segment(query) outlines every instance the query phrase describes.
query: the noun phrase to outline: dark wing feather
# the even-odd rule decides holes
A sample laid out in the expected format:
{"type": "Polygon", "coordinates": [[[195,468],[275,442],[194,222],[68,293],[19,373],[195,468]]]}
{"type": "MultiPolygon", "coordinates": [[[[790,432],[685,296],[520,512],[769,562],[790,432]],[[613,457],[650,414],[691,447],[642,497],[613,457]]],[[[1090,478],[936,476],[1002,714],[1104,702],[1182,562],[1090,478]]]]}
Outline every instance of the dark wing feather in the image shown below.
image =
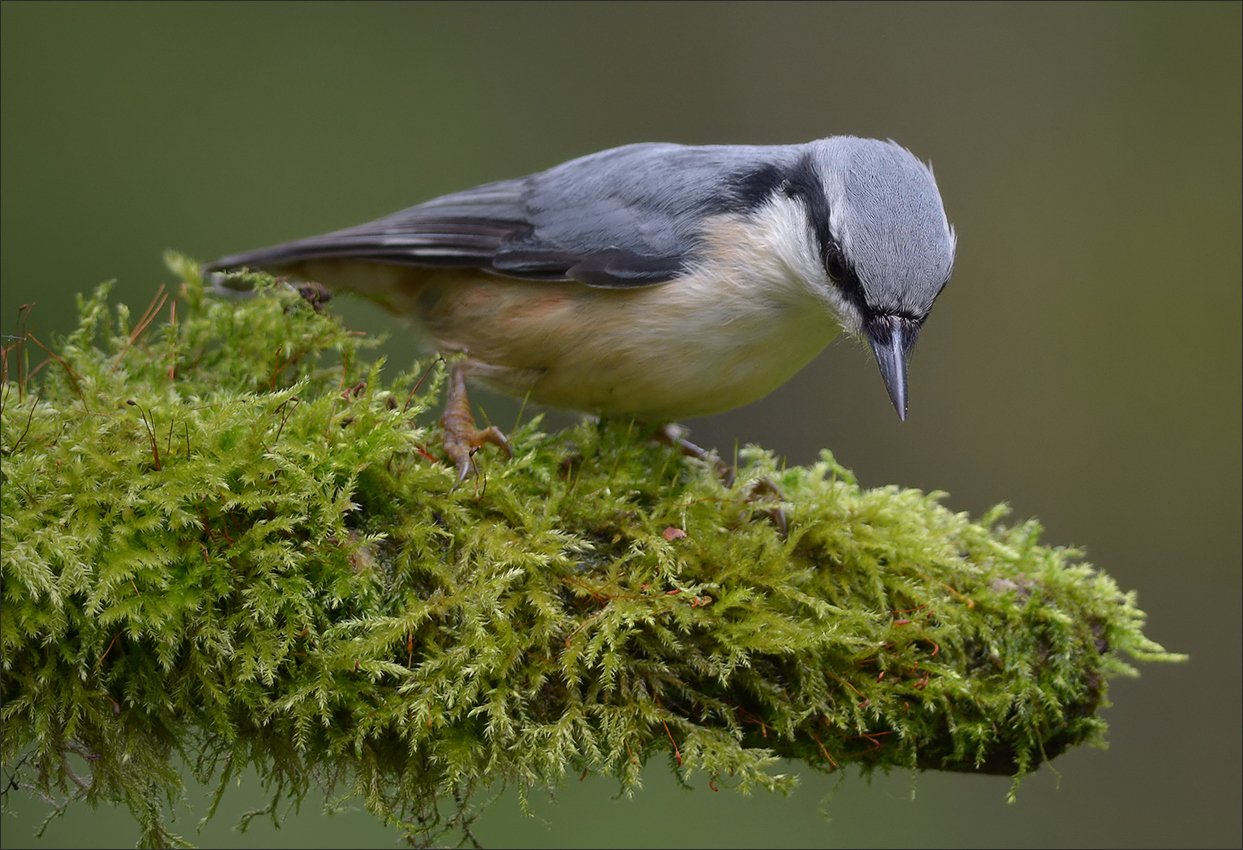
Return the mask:
{"type": "Polygon", "coordinates": [[[639,144],[603,151],[524,178],[496,182],[438,198],[377,220],[320,236],[222,258],[208,268],[213,271],[240,267],[277,268],[316,259],[345,258],[413,266],[475,268],[511,277],[538,280],[575,280],[594,287],[631,287],[661,283],[676,277],[695,258],[703,217],[737,208],[740,200],[734,188],[760,163],[788,157],[786,148],[689,147],[667,144],[639,144]]]}
{"type": "Polygon", "coordinates": [[[649,256],[614,247],[579,253],[555,249],[538,249],[526,247],[510,247],[499,250],[492,260],[491,268],[499,273],[524,278],[574,280],[594,287],[615,288],[659,283],[672,279],[683,270],[682,257],[649,256]]]}
{"type": "Polygon", "coordinates": [[[522,181],[505,181],[442,197],[370,222],[341,230],[253,251],[224,257],[210,265],[209,271],[244,267],[277,268],[312,260],[346,258],[405,265],[488,268],[494,255],[512,234],[530,229],[523,215],[522,181]]]}

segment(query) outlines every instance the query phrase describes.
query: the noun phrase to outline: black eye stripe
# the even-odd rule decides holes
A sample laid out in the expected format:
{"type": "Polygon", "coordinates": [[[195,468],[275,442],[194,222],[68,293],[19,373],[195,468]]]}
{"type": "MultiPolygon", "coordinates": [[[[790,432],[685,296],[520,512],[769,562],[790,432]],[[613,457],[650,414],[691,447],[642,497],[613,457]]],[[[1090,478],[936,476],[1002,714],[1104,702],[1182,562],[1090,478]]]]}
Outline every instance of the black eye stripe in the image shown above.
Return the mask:
{"type": "Polygon", "coordinates": [[[806,208],[822,258],[827,257],[830,246],[835,246],[835,242],[829,226],[830,210],[823,186],[810,155],[804,155],[796,162],[787,175],[782,187],[788,197],[800,200],[806,208]]]}
{"type": "Polygon", "coordinates": [[[801,157],[789,174],[783,188],[788,196],[801,200],[807,209],[809,219],[812,225],[824,268],[832,283],[846,299],[864,316],[870,313],[865,301],[861,281],[830,229],[830,209],[823,185],[810,156],[801,157]]]}
{"type": "Polygon", "coordinates": [[[824,256],[825,267],[832,284],[848,302],[852,304],[861,316],[869,316],[873,311],[866,302],[862,284],[852,265],[847,260],[835,240],[827,247],[824,256]]]}

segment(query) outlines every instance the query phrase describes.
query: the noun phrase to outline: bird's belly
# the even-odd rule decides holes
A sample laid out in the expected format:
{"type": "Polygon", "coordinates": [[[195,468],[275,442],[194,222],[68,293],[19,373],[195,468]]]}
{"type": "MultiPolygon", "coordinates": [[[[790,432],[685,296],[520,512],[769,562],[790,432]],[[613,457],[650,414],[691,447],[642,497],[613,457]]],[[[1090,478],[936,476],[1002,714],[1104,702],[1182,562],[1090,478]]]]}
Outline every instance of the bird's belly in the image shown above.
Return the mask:
{"type": "Polygon", "coordinates": [[[295,270],[300,276],[357,292],[412,320],[420,333],[440,352],[465,354],[471,376],[507,393],[553,407],[605,415],[627,415],[663,421],[725,411],[763,397],[789,379],[841,331],[836,318],[804,287],[780,266],[753,273],[691,275],[666,284],[622,289],[593,288],[579,283],[521,281],[461,270],[438,270],[329,260],[307,263],[295,270]]]}
{"type": "Polygon", "coordinates": [[[818,302],[788,303],[754,298],[754,291],[715,286],[710,292],[685,281],[626,290],[590,288],[576,283],[536,283],[484,277],[464,286],[460,278],[439,281],[433,277],[422,286],[415,300],[419,322],[441,349],[466,353],[472,375],[505,392],[550,406],[607,415],[627,415],[663,420],[703,415],[727,410],[761,398],[789,379],[838,333],[838,324],[818,302]]]}

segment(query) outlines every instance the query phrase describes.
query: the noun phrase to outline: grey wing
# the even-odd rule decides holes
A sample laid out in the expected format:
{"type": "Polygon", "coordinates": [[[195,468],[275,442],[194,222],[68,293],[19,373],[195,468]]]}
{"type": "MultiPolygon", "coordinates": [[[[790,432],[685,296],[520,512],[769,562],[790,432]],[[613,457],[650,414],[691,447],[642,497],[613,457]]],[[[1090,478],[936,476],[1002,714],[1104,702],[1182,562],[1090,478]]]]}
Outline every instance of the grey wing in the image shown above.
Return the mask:
{"type": "Polygon", "coordinates": [[[272,268],[321,259],[348,258],[381,263],[434,267],[477,268],[510,277],[543,280],[574,280],[596,287],[630,287],[660,283],[677,276],[694,256],[702,217],[712,208],[712,170],[719,164],[694,153],[705,149],[647,143],[604,151],[525,178],[502,181],[451,194],[355,227],[219,259],[208,270],[251,267],[272,268]]]}
{"type": "Polygon", "coordinates": [[[506,241],[530,228],[524,209],[525,180],[511,180],[486,185],[438,198],[367,223],[332,232],[221,258],[210,265],[209,271],[244,267],[277,268],[313,260],[350,258],[389,264],[487,268],[506,241]]]}

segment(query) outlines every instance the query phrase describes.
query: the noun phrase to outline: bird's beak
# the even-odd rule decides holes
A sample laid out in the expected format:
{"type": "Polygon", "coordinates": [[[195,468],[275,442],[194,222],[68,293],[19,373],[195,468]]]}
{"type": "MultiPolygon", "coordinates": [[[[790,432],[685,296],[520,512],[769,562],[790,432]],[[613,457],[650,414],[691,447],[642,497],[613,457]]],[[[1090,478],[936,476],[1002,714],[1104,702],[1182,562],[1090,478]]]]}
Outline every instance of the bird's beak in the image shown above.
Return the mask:
{"type": "Polygon", "coordinates": [[[920,327],[917,322],[904,317],[889,315],[879,315],[867,321],[864,330],[873,350],[891,400],[901,420],[905,421],[907,413],[907,364],[920,327]]]}

